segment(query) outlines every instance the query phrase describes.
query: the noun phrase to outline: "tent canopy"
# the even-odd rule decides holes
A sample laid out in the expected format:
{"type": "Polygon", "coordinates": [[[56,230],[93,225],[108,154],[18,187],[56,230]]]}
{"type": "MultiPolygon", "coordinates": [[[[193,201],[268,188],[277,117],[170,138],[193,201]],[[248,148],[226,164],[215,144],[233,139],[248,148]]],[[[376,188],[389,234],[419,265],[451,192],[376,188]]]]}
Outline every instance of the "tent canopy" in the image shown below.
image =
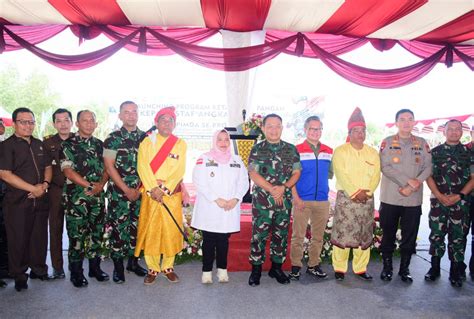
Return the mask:
{"type": "Polygon", "coordinates": [[[208,68],[225,71],[244,71],[267,62],[282,53],[319,59],[336,73],[355,84],[373,88],[394,88],[413,83],[430,72],[440,62],[449,67],[454,63],[463,62],[469,69],[474,70],[474,2],[470,0],[233,0],[149,0],[145,1],[127,0],[29,0],[0,0],[0,53],[24,48],[51,64],[67,70],[76,70],[91,67],[105,60],[123,48],[140,54],[153,55],[179,54],[189,61],[208,68]],[[371,69],[345,61],[338,56],[356,49],[369,42],[380,51],[388,50],[397,44],[422,59],[419,63],[394,69],[371,69]],[[113,41],[112,45],[87,54],[68,55],[42,50],[38,45],[69,27],[81,41],[93,39],[102,33],[113,41]],[[251,31],[265,30],[264,42],[253,44],[243,39],[238,47],[211,48],[198,45],[220,30],[227,30],[247,34],[251,31]]]}
{"type": "Polygon", "coordinates": [[[125,0],[35,0],[31,1],[17,0],[0,0],[0,23],[23,25],[49,25],[53,24],[90,26],[95,25],[120,25],[157,26],[170,28],[183,27],[193,27],[236,31],[277,30],[296,32],[321,33],[368,38],[402,40],[416,40],[439,44],[444,43],[474,45],[474,2],[470,0],[337,0],[215,0],[149,0],[145,1],[125,0]]]}

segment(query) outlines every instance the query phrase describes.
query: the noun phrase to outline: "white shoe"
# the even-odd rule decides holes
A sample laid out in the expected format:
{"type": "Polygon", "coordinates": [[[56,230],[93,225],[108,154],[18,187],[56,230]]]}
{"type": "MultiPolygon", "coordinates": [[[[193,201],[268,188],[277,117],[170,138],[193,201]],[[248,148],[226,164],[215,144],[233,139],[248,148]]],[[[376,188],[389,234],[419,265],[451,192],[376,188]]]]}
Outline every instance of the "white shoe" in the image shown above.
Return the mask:
{"type": "Polygon", "coordinates": [[[203,272],[202,275],[202,283],[205,284],[211,284],[213,283],[212,276],[212,272],[210,271],[208,272],[203,272]]]}
{"type": "Polygon", "coordinates": [[[217,270],[217,274],[218,280],[220,283],[227,283],[229,281],[228,272],[227,274],[227,269],[222,269],[218,268],[217,270]]]}

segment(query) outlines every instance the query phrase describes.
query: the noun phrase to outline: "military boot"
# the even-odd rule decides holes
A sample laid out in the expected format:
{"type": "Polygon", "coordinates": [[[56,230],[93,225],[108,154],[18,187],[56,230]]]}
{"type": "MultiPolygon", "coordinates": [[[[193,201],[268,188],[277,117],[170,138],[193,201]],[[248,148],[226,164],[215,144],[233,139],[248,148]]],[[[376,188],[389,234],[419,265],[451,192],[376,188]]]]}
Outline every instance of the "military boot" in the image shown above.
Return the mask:
{"type": "Polygon", "coordinates": [[[80,262],[73,262],[69,263],[69,267],[71,271],[70,278],[70,280],[75,287],[79,288],[84,287],[88,285],[88,280],[84,277],[83,272],[82,265],[82,261],[78,261],[80,262]]]}
{"type": "Polygon", "coordinates": [[[258,286],[260,283],[261,274],[262,270],[262,265],[252,265],[252,270],[249,278],[248,283],[250,286],[258,286]]]}
{"type": "Polygon", "coordinates": [[[148,272],[145,268],[141,267],[138,262],[138,257],[132,256],[128,258],[128,260],[126,269],[128,272],[132,272],[136,274],[137,276],[142,277],[146,276],[148,272]]]}
{"type": "Polygon", "coordinates": [[[438,256],[432,256],[431,259],[431,267],[424,277],[426,281],[434,281],[438,278],[440,277],[440,264],[441,258],[438,256]]]}
{"type": "Polygon", "coordinates": [[[89,259],[89,272],[88,274],[90,278],[96,278],[98,282],[108,281],[109,279],[109,275],[101,270],[100,265],[100,257],[96,257],[94,258],[89,259]]]}
{"type": "Polygon", "coordinates": [[[272,262],[272,266],[268,274],[270,278],[275,278],[279,284],[289,284],[290,282],[290,280],[287,275],[281,270],[282,264],[278,263],[272,262]]]}
{"type": "Polygon", "coordinates": [[[411,254],[403,254],[401,255],[400,268],[398,274],[401,278],[402,281],[410,283],[414,281],[410,273],[409,268],[411,258],[411,254]]]}
{"type": "Polygon", "coordinates": [[[381,273],[380,276],[381,280],[386,281],[391,281],[393,276],[393,270],[392,255],[384,255],[383,253],[382,258],[383,264],[383,268],[381,273]]]}
{"type": "Polygon", "coordinates": [[[460,270],[461,267],[458,262],[451,262],[450,273],[449,279],[452,286],[460,288],[463,284],[462,279],[460,274],[461,268],[460,270]]]}
{"type": "Polygon", "coordinates": [[[124,270],[123,259],[121,258],[116,258],[118,259],[113,259],[114,266],[113,275],[113,280],[114,282],[119,284],[125,282],[124,270]]]}

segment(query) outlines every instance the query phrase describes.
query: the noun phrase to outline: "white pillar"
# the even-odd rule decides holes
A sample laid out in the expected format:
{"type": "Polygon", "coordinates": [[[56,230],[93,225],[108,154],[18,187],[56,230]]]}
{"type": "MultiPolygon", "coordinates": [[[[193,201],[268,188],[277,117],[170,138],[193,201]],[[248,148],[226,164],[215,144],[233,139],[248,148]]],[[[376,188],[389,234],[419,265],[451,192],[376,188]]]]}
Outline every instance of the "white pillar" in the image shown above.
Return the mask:
{"type": "MultiPolygon", "coordinates": [[[[228,115],[228,126],[235,127],[243,122],[242,112],[244,108],[247,110],[247,118],[251,115],[248,111],[252,101],[253,85],[256,71],[256,67],[255,69],[237,72],[226,72],[225,74],[228,115]]],[[[265,38],[265,31],[241,32],[236,32],[225,30],[221,30],[224,48],[235,48],[246,47],[263,43],[265,38]]]]}

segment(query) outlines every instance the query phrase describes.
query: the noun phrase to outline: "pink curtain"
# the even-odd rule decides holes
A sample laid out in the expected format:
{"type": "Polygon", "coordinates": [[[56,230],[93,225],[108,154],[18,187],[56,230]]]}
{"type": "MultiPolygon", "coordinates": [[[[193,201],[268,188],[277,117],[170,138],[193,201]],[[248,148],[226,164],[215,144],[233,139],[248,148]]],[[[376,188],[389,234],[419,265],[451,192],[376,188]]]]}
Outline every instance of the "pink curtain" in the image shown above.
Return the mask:
{"type": "MultiPolygon", "coordinates": [[[[335,72],[346,79],[358,85],[374,88],[394,88],[409,84],[428,74],[437,63],[445,63],[448,67],[457,62],[463,62],[474,71],[474,47],[470,46],[435,45],[417,41],[401,41],[397,42],[410,52],[422,58],[420,62],[405,67],[386,70],[369,69],[347,62],[337,56],[356,49],[370,40],[362,38],[310,33],[309,34],[269,31],[265,43],[261,45],[242,48],[213,48],[196,45],[219,31],[208,29],[189,28],[164,29],[156,27],[108,26],[74,27],[74,31],[81,41],[93,38],[102,33],[114,42],[112,45],[96,51],[78,55],[63,55],[46,51],[37,47],[37,44],[61,32],[66,27],[60,26],[24,28],[26,27],[0,26],[0,52],[24,48],[53,65],[68,70],[76,70],[91,67],[105,60],[122,48],[142,54],[151,55],[162,55],[179,54],[189,61],[208,68],[224,71],[244,71],[267,62],[282,53],[319,59],[335,72]]],[[[388,40],[370,39],[371,43],[380,50],[390,49],[395,43],[388,40]]]]}
{"type": "Polygon", "coordinates": [[[11,25],[7,27],[0,24],[0,53],[6,51],[10,51],[22,49],[24,48],[20,45],[7,34],[4,33],[4,28],[8,28],[12,32],[21,38],[32,44],[38,44],[53,37],[58,34],[65,30],[68,26],[60,25],[52,25],[30,26],[11,26],[11,25]]]}

